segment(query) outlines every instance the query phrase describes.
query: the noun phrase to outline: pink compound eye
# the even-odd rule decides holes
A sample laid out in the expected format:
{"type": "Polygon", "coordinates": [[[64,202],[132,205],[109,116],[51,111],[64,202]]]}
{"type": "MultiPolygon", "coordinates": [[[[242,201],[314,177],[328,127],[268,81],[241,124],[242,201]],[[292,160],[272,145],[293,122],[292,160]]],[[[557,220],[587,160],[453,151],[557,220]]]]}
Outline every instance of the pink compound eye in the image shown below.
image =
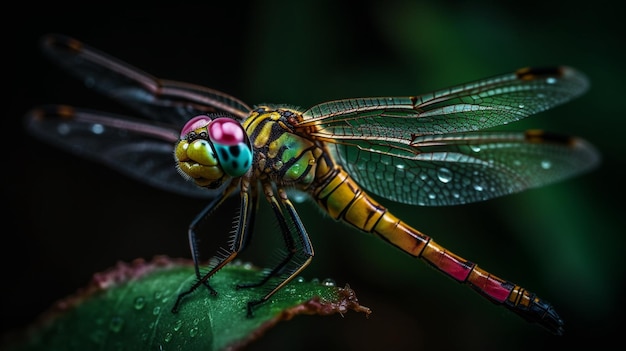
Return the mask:
{"type": "Polygon", "coordinates": [[[187,122],[183,127],[181,131],[181,138],[185,137],[188,133],[198,128],[204,127],[204,126],[208,125],[211,121],[211,120],[208,116],[204,115],[201,115],[194,117],[187,122]]]}
{"type": "Polygon", "coordinates": [[[221,117],[213,120],[208,127],[209,137],[215,143],[227,146],[237,145],[245,141],[243,127],[236,121],[229,118],[221,117]]]}

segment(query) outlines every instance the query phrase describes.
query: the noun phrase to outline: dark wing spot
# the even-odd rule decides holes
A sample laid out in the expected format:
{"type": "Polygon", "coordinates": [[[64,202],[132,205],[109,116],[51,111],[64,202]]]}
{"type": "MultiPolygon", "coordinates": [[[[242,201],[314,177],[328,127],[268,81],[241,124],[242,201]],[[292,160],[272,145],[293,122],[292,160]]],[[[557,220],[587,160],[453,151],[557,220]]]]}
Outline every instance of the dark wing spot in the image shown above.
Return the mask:
{"type": "Polygon", "coordinates": [[[518,79],[523,80],[535,80],[541,78],[552,77],[563,77],[563,72],[562,67],[535,67],[531,68],[525,68],[521,69],[516,72],[518,79]]]}
{"type": "Polygon", "coordinates": [[[575,139],[570,136],[556,133],[539,130],[529,130],[525,132],[525,137],[528,142],[535,143],[555,143],[565,145],[572,145],[575,143],[575,139]]]}

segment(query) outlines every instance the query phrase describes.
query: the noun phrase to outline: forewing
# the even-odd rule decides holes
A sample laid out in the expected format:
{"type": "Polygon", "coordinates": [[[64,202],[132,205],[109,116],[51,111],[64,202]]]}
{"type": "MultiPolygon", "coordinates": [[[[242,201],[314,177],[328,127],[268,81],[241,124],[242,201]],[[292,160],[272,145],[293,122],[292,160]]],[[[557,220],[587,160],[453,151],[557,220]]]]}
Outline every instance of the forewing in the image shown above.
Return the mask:
{"type": "Polygon", "coordinates": [[[71,38],[60,35],[50,34],[42,38],[42,50],[53,61],[84,82],[86,86],[114,99],[134,109],[151,120],[168,123],[180,129],[191,118],[200,114],[219,112],[229,113],[242,120],[248,115],[250,108],[243,102],[227,94],[201,86],[180,82],[158,79],[130,65],[71,38]]]}
{"type": "Polygon", "coordinates": [[[590,144],[580,139],[539,132],[481,132],[480,130],[510,123],[569,101],[585,92],[588,87],[587,77],[570,67],[524,68],[513,73],[501,75],[417,96],[337,100],[316,105],[303,113],[303,121],[298,125],[308,130],[313,138],[326,142],[340,164],[366,189],[385,198],[405,203],[430,206],[463,204],[492,198],[551,183],[589,169],[598,163],[598,153],[590,144]]]}
{"type": "Polygon", "coordinates": [[[583,74],[569,67],[555,67],[551,68],[525,68],[515,72],[457,86],[418,96],[349,99],[327,102],[312,107],[303,113],[302,127],[314,127],[313,136],[326,141],[335,141],[360,139],[383,140],[395,139],[408,143],[421,136],[475,131],[510,123],[566,102],[586,91],[589,83],[583,74]]]}

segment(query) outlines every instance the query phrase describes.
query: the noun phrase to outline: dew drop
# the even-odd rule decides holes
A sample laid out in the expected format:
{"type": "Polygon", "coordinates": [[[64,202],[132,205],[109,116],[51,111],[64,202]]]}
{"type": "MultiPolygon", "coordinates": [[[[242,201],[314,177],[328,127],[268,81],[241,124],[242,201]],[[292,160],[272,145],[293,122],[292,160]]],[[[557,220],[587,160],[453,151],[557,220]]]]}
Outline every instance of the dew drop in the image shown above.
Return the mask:
{"type": "Polygon", "coordinates": [[[161,310],[160,306],[156,306],[156,308],[155,306],[152,312],[154,316],[155,314],[155,316],[159,314],[160,312],[160,308],[161,310]]]}
{"type": "Polygon", "coordinates": [[[195,337],[198,333],[199,330],[198,327],[194,327],[189,330],[189,334],[191,337],[195,337]]]}
{"type": "Polygon", "coordinates": [[[114,332],[117,333],[122,329],[124,322],[124,321],[121,317],[117,316],[114,316],[110,321],[109,325],[109,329],[114,332]]]}
{"type": "Polygon", "coordinates": [[[455,192],[452,193],[452,196],[457,199],[460,198],[460,194],[459,193],[455,191],[455,192]]]}
{"type": "Polygon", "coordinates": [[[549,161],[545,160],[541,162],[541,168],[547,170],[551,168],[552,167],[552,163],[549,161]]]}
{"type": "Polygon", "coordinates": [[[474,188],[476,191],[480,191],[479,192],[484,190],[484,188],[480,185],[476,184],[475,186],[474,184],[474,188]]]}
{"type": "Polygon", "coordinates": [[[421,173],[419,176],[420,179],[424,181],[428,179],[428,175],[424,173],[421,173]]]}
{"type": "Polygon", "coordinates": [[[162,296],[162,292],[157,290],[157,291],[154,292],[154,298],[155,300],[159,300],[162,296]]]}
{"type": "Polygon", "coordinates": [[[470,149],[475,152],[480,152],[481,149],[480,146],[476,145],[470,145],[470,149]]]}
{"type": "Polygon", "coordinates": [[[166,303],[170,298],[171,292],[168,288],[168,290],[166,290],[162,293],[162,297],[161,301],[162,303],[166,303]]]}
{"type": "Polygon", "coordinates": [[[301,276],[297,276],[299,277],[295,278],[295,281],[299,283],[301,283],[305,282],[305,278],[301,276]]]}
{"type": "Polygon", "coordinates": [[[173,331],[179,331],[182,325],[182,320],[177,320],[174,325],[173,329],[175,330],[173,331]]]}
{"type": "Polygon", "coordinates": [[[437,175],[438,179],[443,183],[447,183],[451,181],[452,179],[452,172],[448,169],[444,167],[443,167],[439,169],[437,175]]]}
{"type": "Polygon", "coordinates": [[[324,286],[336,286],[336,284],[334,280],[330,278],[327,278],[323,280],[321,284],[324,286]]]}
{"type": "Polygon", "coordinates": [[[91,127],[91,132],[94,134],[99,135],[103,133],[105,129],[103,125],[101,124],[93,124],[91,127]]]}
{"type": "Polygon", "coordinates": [[[522,109],[526,107],[525,106],[524,104],[520,104],[519,103],[518,108],[522,109]]]}
{"type": "Polygon", "coordinates": [[[295,191],[291,197],[291,199],[296,203],[303,203],[308,199],[308,195],[306,193],[297,191],[296,193],[295,191]]]}
{"type": "Polygon", "coordinates": [[[142,296],[137,296],[139,297],[135,298],[133,306],[136,310],[140,310],[144,308],[146,303],[145,298],[142,296]]]}
{"type": "Polygon", "coordinates": [[[170,332],[167,332],[164,338],[164,341],[167,343],[169,343],[171,340],[173,336],[174,335],[170,332]]]}
{"type": "Polygon", "coordinates": [[[61,135],[67,135],[69,134],[71,130],[70,126],[66,123],[62,123],[57,126],[57,133],[61,135]]]}
{"type": "Polygon", "coordinates": [[[398,164],[397,163],[396,168],[402,170],[405,168],[405,165],[403,164],[398,164]]]}
{"type": "Polygon", "coordinates": [[[428,198],[432,200],[436,199],[436,194],[432,193],[430,193],[429,195],[428,193],[428,198]]]}
{"type": "Polygon", "coordinates": [[[555,84],[557,80],[555,79],[557,78],[550,77],[546,79],[546,83],[549,84],[555,84]]]}

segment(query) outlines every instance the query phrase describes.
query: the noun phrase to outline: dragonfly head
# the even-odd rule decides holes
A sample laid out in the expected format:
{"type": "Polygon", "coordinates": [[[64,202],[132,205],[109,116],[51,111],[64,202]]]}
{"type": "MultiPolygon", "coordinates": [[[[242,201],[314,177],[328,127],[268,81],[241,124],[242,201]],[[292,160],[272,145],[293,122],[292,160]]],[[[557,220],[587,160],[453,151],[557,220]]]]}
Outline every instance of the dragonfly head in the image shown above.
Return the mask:
{"type": "Polygon", "coordinates": [[[239,177],[245,174],[250,168],[252,164],[252,149],[248,137],[240,123],[233,118],[223,115],[199,115],[189,120],[181,130],[180,138],[175,147],[175,157],[179,171],[184,177],[193,179],[197,185],[209,188],[217,188],[231,177],[239,177]]]}

